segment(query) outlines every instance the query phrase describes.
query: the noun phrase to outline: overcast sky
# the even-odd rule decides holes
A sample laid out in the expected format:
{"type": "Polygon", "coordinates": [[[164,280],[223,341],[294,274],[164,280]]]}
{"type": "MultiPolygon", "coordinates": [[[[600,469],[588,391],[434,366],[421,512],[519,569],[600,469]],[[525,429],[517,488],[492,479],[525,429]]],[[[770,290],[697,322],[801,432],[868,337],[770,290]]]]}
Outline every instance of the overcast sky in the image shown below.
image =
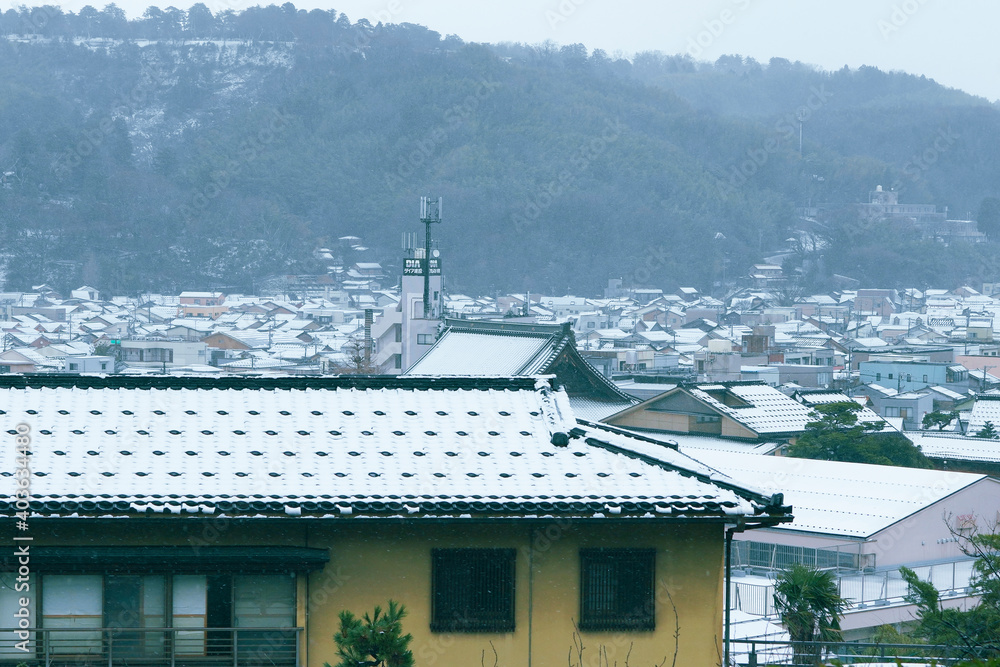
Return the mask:
{"type": "MultiPolygon", "coordinates": [[[[994,100],[1000,99],[1000,46],[996,26],[1000,24],[1000,3],[993,0],[670,0],[335,0],[292,0],[297,8],[335,8],[353,20],[420,23],[443,34],[455,34],[467,41],[540,43],[549,40],[562,44],[578,43],[628,55],[647,49],[671,53],[688,53],[702,60],[714,60],[722,54],[748,55],[764,62],[774,56],[803,61],[827,69],[867,65],[925,75],[943,84],[994,100]]],[[[202,0],[214,13],[231,8],[238,11],[260,2],[253,0],[202,0]]],[[[118,0],[131,18],[140,15],[151,2],[145,0],[118,0]]],[[[101,8],[104,2],[77,0],[60,4],[65,10],[74,11],[89,3],[101,8]]],[[[157,6],[189,7],[192,2],[185,0],[179,3],[163,2],[157,6]]]]}

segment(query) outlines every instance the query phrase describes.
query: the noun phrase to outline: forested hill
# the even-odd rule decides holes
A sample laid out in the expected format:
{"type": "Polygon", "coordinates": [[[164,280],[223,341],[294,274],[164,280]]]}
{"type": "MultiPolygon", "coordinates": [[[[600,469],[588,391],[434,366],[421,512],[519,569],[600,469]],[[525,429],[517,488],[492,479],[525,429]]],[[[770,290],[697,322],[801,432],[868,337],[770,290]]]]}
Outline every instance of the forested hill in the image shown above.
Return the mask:
{"type": "MultiPolygon", "coordinates": [[[[0,210],[8,290],[45,282],[64,288],[85,283],[116,293],[219,287],[249,289],[265,275],[322,271],[311,252],[345,235],[360,235],[384,262],[397,262],[400,233],[419,230],[416,199],[425,194],[445,197],[444,222],[437,230],[451,287],[472,292],[503,290],[594,293],[612,276],[643,284],[688,284],[708,289],[726,274],[738,273],[795,234],[795,208],[820,201],[863,202],[876,184],[898,187],[901,201],[948,206],[954,217],[974,216],[984,198],[1000,196],[1000,112],[984,101],[921,78],[867,68],[826,73],[779,59],[763,64],[732,56],[709,65],[659,54],[640,54],[631,62],[577,46],[477,45],[412,24],[373,26],[332,11],[299,11],[290,4],[212,14],[203,4],[184,11],[150,7],[142,18],[130,22],[114,5],[70,14],[51,7],[0,14],[0,210]]],[[[871,228],[851,237],[853,246],[826,252],[825,274],[810,276],[818,289],[834,271],[881,285],[945,285],[994,277],[997,247],[921,242],[905,229],[871,228]]]]}

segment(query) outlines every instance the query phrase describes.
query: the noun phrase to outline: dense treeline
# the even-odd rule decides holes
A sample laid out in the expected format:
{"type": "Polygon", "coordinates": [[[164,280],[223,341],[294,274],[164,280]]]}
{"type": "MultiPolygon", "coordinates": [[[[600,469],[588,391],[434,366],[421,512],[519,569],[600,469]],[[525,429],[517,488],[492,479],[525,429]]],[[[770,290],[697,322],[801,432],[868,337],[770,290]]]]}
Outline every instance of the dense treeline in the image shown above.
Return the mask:
{"type": "MultiPolygon", "coordinates": [[[[734,278],[796,232],[795,208],[822,201],[863,202],[875,184],[896,185],[903,202],[934,202],[957,211],[976,210],[983,198],[1000,196],[1000,116],[990,104],[925,79],[866,68],[827,73],[777,59],[765,64],[730,56],[711,65],[653,53],[627,60],[577,46],[473,45],[414,25],[355,23],[333,10],[300,11],[290,3],[213,14],[201,3],[186,11],[152,7],[130,22],[115,5],[64,13],[53,7],[5,11],[0,21],[0,160],[0,225],[7,243],[7,288],[86,282],[116,292],[201,285],[251,289],[264,275],[323,270],[309,259],[311,249],[352,233],[395,261],[400,231],[417,231],[415,201],[423,193],[446,197],[445,222],[439,231],[450,282],[455,289],[596,292],[609,276],[641,284],[711,286],[734,278]],[[949,144],[925,160],[936,134],[950,129],[949,144]]],[[[964,247],[920,240],[910,230],[881,227],[846,230],[831,220],[816,257],[798,257],[813,288],[824,288],[835,272],[882,285],[953,284],[991,277],[997,271],[995,246],[964,247]]]]}
{"type": "Polygon", "coordinates": [[[77,13],[65,12],[57,6],[11,8],[0,14],[0,35],[36,35],[47,38],[130,39],[194,39],[198,40],[251,39],[270,41],[325,41],[336,35],[351,31],[353,26],[347,16],[332,10],[297,10],[291,2],[281,6],[251,7],[239,13],[231,9],[214,14],[204,3],[196,3],[187,11],[171,6],[164,9],[154,6],[148,7],[142,16],[130,21],[122,9],[112,2],[100,10],[88,5],[77,13]]]}

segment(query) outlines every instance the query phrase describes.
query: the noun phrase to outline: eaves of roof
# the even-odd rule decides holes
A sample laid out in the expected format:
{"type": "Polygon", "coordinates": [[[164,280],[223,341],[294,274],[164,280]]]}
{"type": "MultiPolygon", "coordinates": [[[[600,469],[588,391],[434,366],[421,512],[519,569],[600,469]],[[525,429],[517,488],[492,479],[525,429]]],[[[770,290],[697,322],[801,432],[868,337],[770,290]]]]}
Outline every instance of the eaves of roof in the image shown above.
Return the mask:
{"type": "Polygon", "coordinates": [[[492,389],[500,390],[535,389],[539,380],[546,380],[547,376],[496,377],[492,376],[420,376],[352,375],[289,377],[224,376],[205,378],[185,376],[149,376],[46,374],[24,374],[20,375],[0,375],[0,388],[12,388],[16,389],[70,387],[85,389],[241,389],[254,390],[294,389],[492,389]]]}

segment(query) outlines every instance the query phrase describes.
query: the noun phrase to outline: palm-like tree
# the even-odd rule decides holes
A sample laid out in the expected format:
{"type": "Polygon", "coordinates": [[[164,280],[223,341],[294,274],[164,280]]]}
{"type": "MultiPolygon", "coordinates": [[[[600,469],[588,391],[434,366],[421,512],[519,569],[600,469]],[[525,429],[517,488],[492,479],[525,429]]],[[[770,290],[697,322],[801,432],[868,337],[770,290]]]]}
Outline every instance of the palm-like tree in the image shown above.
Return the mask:
{"type": "Polygon", "coordinates": [[[779,574],[775,583],[774,603],[793,644],[794,665],[814,665],[819,663],[821,645],[813,642],[831,642],[841,639],[839,620],[847,603],[839,594],[832,573],[816,570],[801,564],[797,564],[779,574]]]}

